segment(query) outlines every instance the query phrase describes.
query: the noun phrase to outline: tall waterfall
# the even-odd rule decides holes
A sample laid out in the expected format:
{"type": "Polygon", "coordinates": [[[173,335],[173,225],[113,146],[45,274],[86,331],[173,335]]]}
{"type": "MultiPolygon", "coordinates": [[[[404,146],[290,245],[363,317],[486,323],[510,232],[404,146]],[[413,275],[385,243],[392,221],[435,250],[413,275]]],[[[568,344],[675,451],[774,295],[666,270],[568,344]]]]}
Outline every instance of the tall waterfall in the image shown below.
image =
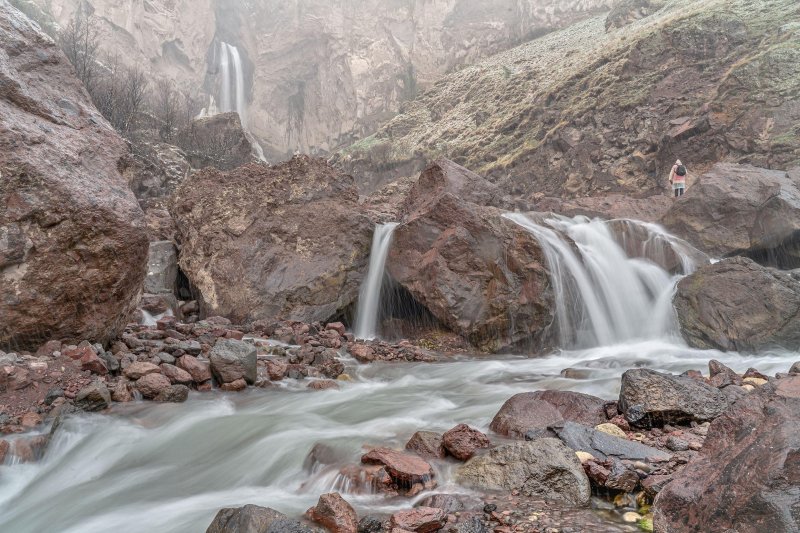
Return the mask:
{"type": "Polygon", "coordinates": [[[250,132],[248,126],[246,90],[244,78],[244,71],[239,51],[236,46],[221,41],[219,45],[219,67],[220,71],[219,112],[237,112],[243,129],[248,140],[251,144],[256,155],[261,161],[266,161],[262,147],[250,132]]]}
{"type": "Polygon", "coordinates": [[[608,222],[580,217],[570,218],[555,216],[546,220],[544,225],[523,214],[516,213],[503,216],[527,230],[537,238],[546,256],[555,298],[560,346],[581,348],[610,345],[628,341],[678,336],[671,300],[675,284],[681,273],[690,273],[694,268],[691,246],[665,233],[656,226],[632,221],[625,221],[620,235],[616,237],[608,222]],[[677,257],[680,263],[679,274],[670,275],[663,263],[668,254],[677,257]],[[633,246],[629,235],[634,229],[641,246],[633,246]],[[625,249],[634,249],[630,255],[625,249]]]}
{"type": "Polygon", "coordinates": [[[386,260],[397,223],[376,224],[371,247],[369,267],[367,275],[361,286],[357,306],[354,333],[356,338],[365,339],[374,339],[377,335],[378,323],[380,308],[381,291],[384,277],[386,260]]]}

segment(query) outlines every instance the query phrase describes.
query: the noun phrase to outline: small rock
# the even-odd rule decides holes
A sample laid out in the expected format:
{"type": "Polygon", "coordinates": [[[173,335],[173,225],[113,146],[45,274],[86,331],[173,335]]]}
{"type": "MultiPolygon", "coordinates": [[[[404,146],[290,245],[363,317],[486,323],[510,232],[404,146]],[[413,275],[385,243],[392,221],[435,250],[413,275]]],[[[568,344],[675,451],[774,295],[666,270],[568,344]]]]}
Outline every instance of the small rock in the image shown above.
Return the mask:
{"type": "Polygon", "coordinates": [[[603,423],[595,426],[596,431],[597,430],[613,436],[625,439],[627,437],[624,431],[620,429],[617,425],[610,423],[603,423]]]}
{"type": "Polygon", "coordinates": [[[129,402],[133,400],[133,396],[130,390],[129,385],[130,382],[126,379],[122,379],[111,389],[111,397],[113,401],[120,402],[129,402]]]}
{"type": "Polygon", "coordinates": [[[419,431],[413,434],[411,438],[406,444],[405,448],[418,454],[423,457],[438,458],[444,458],[446,454],[446,450],[443,443],[442,435],[438,433],[429,431],[419,431]]]}
{"type": "Polygon", "coordinates": [[[192,376],[186,371],[176,366],[164,362],[160,367],[161,373],[169,379],[171,383],[188,385],[193,381],[192,376]]]}
{"type": "Polygon", "coordinates": [[[109,407],[111,403],[111,394],[103,383],[95,382],[81,389],[75,397],[74,402],[75,407],[89,412],[100,411],[109,407]]]}
{"type": "Polygon", "coordinates": [[[685,451],[689,449],[689,443],[686,441],[675,436],[671,436],[667,438],[666,445],[667,448],[673,451],[685,451]]]}
{"type": "Polygon", "coordinates": [[[129,379],[134,381],[139,379],[146,375],[160,372],[159,366],[148,362],[138,361],[128,366],[122,373],[129,379]]]}
{"type": "Polygon", "coordinates": [[[44,400],[46,405],[52,405],[57,398],[64,397],[64,392],[61,388],[57,387],[48,390],[44,400]]]}
{"type": "Polygon", "coordinates": [[[243,341],[232,339],[219,339],[212,349],[209,357],[212,373],[219,383],[230,383],[242,378],[249,384],[254,384],[257,377],[257,349],[252,345],[243,341]]]}
{"type": "Polygon", "coordinates": [[[597,459],[591,454],[591,453],[583,451],[576,451],[575,453],[578,458],[581,462],[581,463],[585,463],[588,461],[597,459]]]}
{"type": "Polygon", "coordinates": [[[189,355],[185,355],[178,358],[177,357],[176,366],[186,371],[191,375],[194,382],[199,383],[203,383],[209,381],[212,377],[209,363],[205,361],[199,361],[196,357],[189,355]]]}
{"type": "Polygon", "coordinates": [[[39,425],[42,421],[42,417],[38,413],[32,412],[27,412],[21,416],[20,425],[25,428],[33,428],[39,425]]]}
{"type": "Polygon", "coordinates": [[[789,374],[800,374],[800,361],[799,361],[797,362],[796,362],[791,366],[789,370],[789,374]]]}
{"type": "Polygon", "coordinates": [[[326,528],[332,533],[358,533],[358,520],[356,512],[348,502],[342,498],[339,493],[330,493],[321,495],[316,506],[311,508],[307,512],[307,516],[313,521],[318,523],[326,528]]]}
{"type": "Polygon", "coordinates": [[[171,387],[171,383],[167,377],[159,373],[151,373],[143,376],[137,380],[134,386],[142,395],[145,399],[154,399],[163,391],[171,387]]]}
{"type": "Polygon", "coordinates": [[[635,523],[642,519],[642,515],[639,514],[635,512],[630,511],[625,513],[622,516],[622,520],[627,523],[635,523]]]}
{"type": "Polygon", "coordinates": [[[327,379],[321,380],[315,380],[310,382],[306,387],[310,389],[318,390],[339,389],[339,385],[335,381],[327,379]]]}
{"type": "Polygon", "coordinates": [[[210,526],[207,528],[206,533],[255,533],[267,532],[272,524],[277,521],[287,519],[286,515],[272,509],[253,505],[246,505],[239,508],[224,508],[219,510],[210,526]]]}
{"type": "Polygon", "coordinates": [[[245,390],[247,387],[247,383],[243,377],[228,383],[223,383],[220,385],[220,389],[227,392],[237,392],[245,390]]]}
{"type": "Polygon", "coordinates": [[[365,516],[359,521],[357,529],[358,533],[379,533],[383,531],[383,522],[379,519],[373,516],[365,516]]]}
{"type": "Polygon", "coordinates": [[[181,403],[187,400],[189,393],[189,389],[186,385],[178,384],[173,384],[168,387],[163,389],[155,396],[154,400],[158,402],[162,402],[181,403]]]}
{"type": "Polygon", "coordinates": [[[465,424],[460,424],[444,433],[442,439],[443,445],[450,454],[458,460],[465,461],[473,457],[478,449],[483,449],[491,447],[491,442],[486,435],[479,431],[472,428],[465,424]]]}
{"type": "Polygon", "coordinates": [[[747,377],[742,380],[744,384],[753,386],[754,387],[758,387],[764,385],[769,381],[766,379],[755,377],[747,377]]]}

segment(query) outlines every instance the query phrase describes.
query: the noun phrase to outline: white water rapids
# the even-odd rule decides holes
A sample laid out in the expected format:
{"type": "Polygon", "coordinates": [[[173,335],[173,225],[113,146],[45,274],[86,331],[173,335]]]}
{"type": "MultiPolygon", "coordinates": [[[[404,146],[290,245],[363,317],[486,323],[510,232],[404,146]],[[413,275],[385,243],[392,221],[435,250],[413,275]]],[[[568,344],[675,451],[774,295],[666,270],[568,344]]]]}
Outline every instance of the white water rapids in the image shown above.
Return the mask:
{"type": "MultiPolygon", "coordinates": [[[[664,371],[706,370],[708,359],[716,358],[740,372],[752,366],[766,373],[786,371],[797,354],[768,352],[752,356],[690,349],[665,329],[645,334],[636,329],[654,324],[653,311],[661,303],[660,296],[649,295],[649,319],[635,316],[628,341],[613,341],[629,333],[616,328],[616,311],[606,311],[612,343],[563,351],[544,357],[462,357],[448,362],[358,365],[351,359],[345,359],[352,382],[341,382],[341,390],[309,391],[302,381],[287,380],[267,389],[252,389],[242,394],[193,393],[185,404],[159,404],[144,402],[114,406],[111,415],[85,415],[69,419],[57,433],[40,462],[0,466],[0,531],[19,533],[86,533],[203,532],[219,508],[252,503],[271,507],[298,517],[325,492],[339,489],[361,516],[369,512],[385,512],[413,505],[406,499],[387,500],[382,496],[349,493],[336,478],[340,466],[357,463],[365,445],[401,446],[417,430],[443,431],[463,422],[485,431],[500,405],[515,393],[544,389],[574,390],[612,399],[617,395],[620,375],[628,368],[645,366],[664,371]],[[319,442],[336,449],[336,464],[310,470],[303,467],[308,453],[319,442]],[[568,379],[559,375],[564,368],[578,369],[583,379],[568,379]]],[[[659,279],[652,267],[630,267],[640,282],[618,290],[650,290],[657,278],[671,286],[675,280],[664,271],[659,279]]],[[[591,222],[559,220],[578,241],[585,235],[580,254],[590,254],[596,228],[580,228],[591,222]]],[[[451,483],[453,463],[438,464],[439,491],[464,491],[451,483]]],[[[587,336],[600,325],[587,318],[582,329],[587,336]]],[[[615,302],[597,293],[595,297],[602,307],[615,302]]],[[[580,303],[566,309],[583,309],[580,303]]]]}

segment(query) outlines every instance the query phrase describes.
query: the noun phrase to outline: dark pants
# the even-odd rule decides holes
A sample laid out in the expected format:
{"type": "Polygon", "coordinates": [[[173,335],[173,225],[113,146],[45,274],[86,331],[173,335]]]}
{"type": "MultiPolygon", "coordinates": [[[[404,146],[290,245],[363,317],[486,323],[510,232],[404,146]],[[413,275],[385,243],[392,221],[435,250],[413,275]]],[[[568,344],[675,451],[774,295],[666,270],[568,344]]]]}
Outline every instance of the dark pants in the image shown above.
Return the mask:
{"type": "Polygon", "coordinates": [[[674,195],[676,198],[683,195],[684,193],[685,188],[675,188],[674,191],[674,195]]]}

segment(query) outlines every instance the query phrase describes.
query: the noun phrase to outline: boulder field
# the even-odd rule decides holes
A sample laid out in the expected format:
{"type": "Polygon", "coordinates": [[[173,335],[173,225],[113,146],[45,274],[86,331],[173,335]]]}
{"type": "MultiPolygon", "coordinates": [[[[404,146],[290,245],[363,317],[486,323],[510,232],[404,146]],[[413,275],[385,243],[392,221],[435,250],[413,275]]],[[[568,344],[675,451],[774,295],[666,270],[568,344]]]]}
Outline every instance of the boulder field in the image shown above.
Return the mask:
{"type": "Polygon", "coordinates": [[[78,340],[107,343],[121,332],[134,308],[144,279],[148,245],[143,214],[119,169],[124,167],[128,151],[126,144],[96,110],[61,49],[33,23],[4,1],[0,6],[0,186],[0,349],[30,350],[51,339],[78,340]]]}

